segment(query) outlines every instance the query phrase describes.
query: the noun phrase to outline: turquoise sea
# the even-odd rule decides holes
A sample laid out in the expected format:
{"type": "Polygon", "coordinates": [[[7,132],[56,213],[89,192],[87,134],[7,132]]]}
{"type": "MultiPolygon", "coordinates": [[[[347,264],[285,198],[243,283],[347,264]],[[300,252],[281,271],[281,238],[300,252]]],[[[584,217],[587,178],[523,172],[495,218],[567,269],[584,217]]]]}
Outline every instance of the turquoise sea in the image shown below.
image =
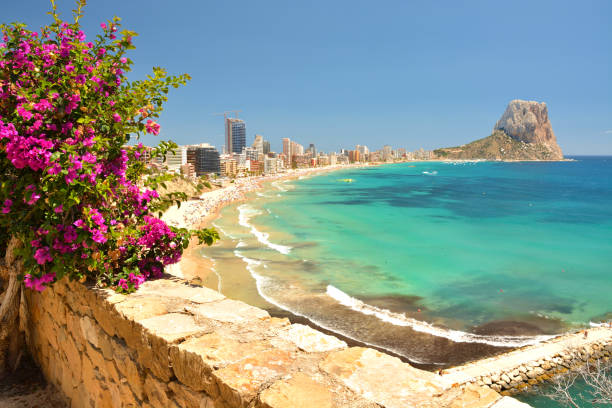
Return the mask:
{"type": "Polygon", "coordinates": [[[205,283],[230,296],[243,298],[274,311],[289,311],[339,335],[384,349],[414,363],[432,367],[452,365],[533,342],[564,331],[612,319],[612,157],[575,157],[573,162],[415,162],[337,171],[289,182],[274,182],[248,200],[225,208],[215,223],[222,235],[222,243],[203,250],[202,255],[214,259],[216,275],[205,283]]]}

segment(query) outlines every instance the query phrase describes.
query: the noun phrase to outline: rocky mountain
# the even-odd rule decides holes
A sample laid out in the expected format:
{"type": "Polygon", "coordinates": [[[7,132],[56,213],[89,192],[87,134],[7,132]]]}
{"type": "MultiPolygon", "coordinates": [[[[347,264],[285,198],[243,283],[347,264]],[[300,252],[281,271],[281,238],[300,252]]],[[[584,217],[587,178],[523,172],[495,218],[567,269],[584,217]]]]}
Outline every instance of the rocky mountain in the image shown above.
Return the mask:
{"type": "Polygon", "coordinates": [[[563,160],[563,154],[557,143],[548,115],[548,110],[546,104],[533,101],[512,100],[501,117],[497,122],[491,135],[462,146],[438,149],[433,152],[441,159],[462,159],[469,160],[474,159],[497,160],[563,160]]]}

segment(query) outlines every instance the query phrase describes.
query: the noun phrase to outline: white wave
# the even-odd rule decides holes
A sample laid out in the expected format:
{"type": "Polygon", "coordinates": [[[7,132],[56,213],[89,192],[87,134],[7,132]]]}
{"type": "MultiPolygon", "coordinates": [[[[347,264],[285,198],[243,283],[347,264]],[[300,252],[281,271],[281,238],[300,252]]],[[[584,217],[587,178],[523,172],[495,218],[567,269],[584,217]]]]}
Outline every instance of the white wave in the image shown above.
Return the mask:
{"type": "Polygon", "coordinates": [[[236,244],[236,248],[246,247],[247,246],[246,242],[245,242],[241,240],[236,244]]]}
{"type": "Polygon", "coordinates": [[[212,264],[211,268],[210,268],[212,272],[216,275],[218,284],[217,287],[217,292],[222,293],[221,288],[222,290],[222,278],[221,276],[216,269],[216,263],[215,259],[202,254],[202,258],[203,257],[210,260],[212,264]]]}
{"type": "Polygon", "coordinates": [[[282,187],[278,181],[276,181],[270,184],[279,190],[283,192],[289,191],[288,190],[282,187]]]}
{"type": "Polygon", "coordinates": [[[262,213],[245,204],[238,207],[239,213],[239,224],[245,227],[250,229],[250,231],[258,240],[258,241],[272,249],[276,250],[282,254],[288,255],[292,248],[293,247],[273,243],[269,241],[269,234],[260,231],[256,229],[253,225],[249,224],[250,217],[257,215],[262,213]]]}
{"type": "Polygon", "coordinates": [[[422,174],[427,175],[437,175],[438,173],[438,172],[434,170],[434,171],[431,172],[427,171],[423,171],[422,174]]]}
{"type": "Polygon", "coordinates": [[[224,235],[230,238],[231,239],[237,239],[237,237],[231,234],[230,234],[226,231],[220,227],[215,223],[213,221],[212,225],[220,232],[224,235]]]}
{"type": "Polygon", "coordinates": [[[256,195],[260,197],[264,197],[265,198],[270,197],[270,196],[263,193],[257,192],[256,191],[256,195]]]}
{"type": "Polygon", "coordinates": [[[612,327],[612,321],[604,322],[598,322],[600,323],[592,322],[590,320],[589,325],[591,327],[612,327]]]}
{"type": "Polygon", "coordinates": [[[499,347],[520,347],[537,343],[551,338],[555,336],[490,336],[478,335],[461,331],[436,327],[429,323],[410,318],[403,314],[393,312],[367,304],[362,301],[352,297],[331,285],[327,286],[326,294],[337,301],[341,304],[355,311],[368,315],[372,315],[383,321],[390,323],[397,326],[404,326],[412,328],[413,330],[429,334],[434,336],[446,338],[454,342],[481,343],[499,347]]]}
{"type": "MultiPolygon", "coordinates": [[[[371,347],[376,347],[384,349],[404,357],[415,363],[422,364],[440,364],[434,362],[424,361],[402,353],[398,350],[391,348],[385,348],[372,343],[367,342],[352,336],[351,334],[314,319],[307,315],[301,313],[278,301],[266,293],[266,288],[275,285],[273,279],[261,275],[254,270],[254,267],[262,265],[261,261],[249,258],[243,255],[238,250],[234,250],[234,254],[243,260],[247,265],[247,269],[255,281],[256,287],[259,294],[264,300],[280,309],[287,311],[297,316],[305,318],[320,327],[371,347]]],[[[267,267],[265,263],[262,266],[267,267]]]]}

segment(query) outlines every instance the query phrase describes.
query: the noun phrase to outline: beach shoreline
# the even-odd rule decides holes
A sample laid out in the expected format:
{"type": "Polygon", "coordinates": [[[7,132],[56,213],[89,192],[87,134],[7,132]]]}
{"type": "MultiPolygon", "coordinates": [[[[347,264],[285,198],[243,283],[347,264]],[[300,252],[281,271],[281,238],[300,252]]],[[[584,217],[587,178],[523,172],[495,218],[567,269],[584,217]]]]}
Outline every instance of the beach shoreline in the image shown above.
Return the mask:
{"type": "MultiPolygon", "coordinates": [[[[397,307],[396,299],[359,297],[354,299],[341,292],[341,299],[319,290],[311,296],[294,296],[296,287],[289,285],[292,298],[284,299],[273,296],[261,286],[262,278],[251,269],[253,260],[245,258],[243,250],[236,251],[243,243],[230,243],[228,250],[241,253],[236,258],[223,255],[225,239],[219,248],[211,249],[212,255],[208,254],[204,248],[193,243],[185,250],[178,276],[196,284],[219,290],[224,289],[223,294],[266,310],[274,317],[288,318],[292,323],[306,324],[318,330],[337,336],[352,346],[372,347],[391,354],[413,365],[429,370],[453,366],[496,354],[562,334],[572,329],[546,317],[522,316],[486,321],[468,328],[458,328],[425,318],[426,310],[421,313],[412,313],[411,309],[417,310],[422,305],[408,302],[411,307],[397,307]],[[366,327],[368,334],[354,332],[349,323],[339,323],[336,319],[359,322],[360,327],[366,327]],[[246,262],[246,271],[237,267],[242,261],[246,262]],[[223,269],[216,270],[216,265],[223,269]]],[[[337,170],[350,170],[359,166],[338,166],[334,168],[307,169],[269,177],[261,177],[242,180],[224,188],[208,192],[203,195],[216,198],[202,212],[186,210],[186,217],[181,221],[185,224],[189,221],[195,226],[204,227],[219,225],[224,233],[227,226],[224,222],[214,223],[225,206],[256,198],[254,192],[275,182],[305,177],[337,170]]],[[[280,185],[271,184],[281,190],[280,185]]],[[[231,234],[227,241],[233,241],[231,234]]],[[[234,233],[231,228],[227,233],[234,233]]]]}
{"type": "MultiPolygon", "coordinates": [[[[210,228],[215,220],[219,217],[221,210],[227,206],[248,200],[247,194],[262,189],[266,183],[294,180],[300,178],[320,175],[335,171],[377,166],[380,164],[350,164],[291,170],[286,172],[268,176],[261,176],[238,178],[228,185],[220,188],[202,193],[197,200],[189,200],[182,203],[180,207],[172,206],[164,214],[162,219],[172,226],[191,229],[210,228]]],[[[199,245],[193,239],[184,251],[179,265],[170,268],[170,273],[174,275],[188,280],[203,281],[209,278],[211,273],[214,273],[212,261],[202,256],[199,251],[207,245],[199,245]]]]}

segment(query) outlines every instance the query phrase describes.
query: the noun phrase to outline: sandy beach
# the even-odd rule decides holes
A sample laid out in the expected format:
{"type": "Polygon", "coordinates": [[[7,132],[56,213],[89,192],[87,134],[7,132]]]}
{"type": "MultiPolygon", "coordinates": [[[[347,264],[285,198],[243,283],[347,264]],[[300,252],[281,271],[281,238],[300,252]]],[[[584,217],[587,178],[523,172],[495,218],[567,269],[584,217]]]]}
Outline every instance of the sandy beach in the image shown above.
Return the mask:
{"type": "MultiPolygon", "coordinates": [[[[273,175],[238,178],[228,185],[217,189],[205,192],[196,199],[189,200],[182,203],[180,207],[172,206],[165,212],[162,218],[170,225],[182,228],[201,228],[208,227],[217,217],[223,207],[246,199],[246,194],[263,188],[264,184],[276,181],[289,180],[345,169],[364,167],[369,165],[357,164],[351,165],[340,165],[301,169],[293,169],[286,172],[273,175]]],[[[213,271],[213,264],[211,260],[203,257],[198,253],[202,246],[193,241],[184,252],[180,263],[166,268],[168,273],[197,283],[206,280],[213,271]]]]}

